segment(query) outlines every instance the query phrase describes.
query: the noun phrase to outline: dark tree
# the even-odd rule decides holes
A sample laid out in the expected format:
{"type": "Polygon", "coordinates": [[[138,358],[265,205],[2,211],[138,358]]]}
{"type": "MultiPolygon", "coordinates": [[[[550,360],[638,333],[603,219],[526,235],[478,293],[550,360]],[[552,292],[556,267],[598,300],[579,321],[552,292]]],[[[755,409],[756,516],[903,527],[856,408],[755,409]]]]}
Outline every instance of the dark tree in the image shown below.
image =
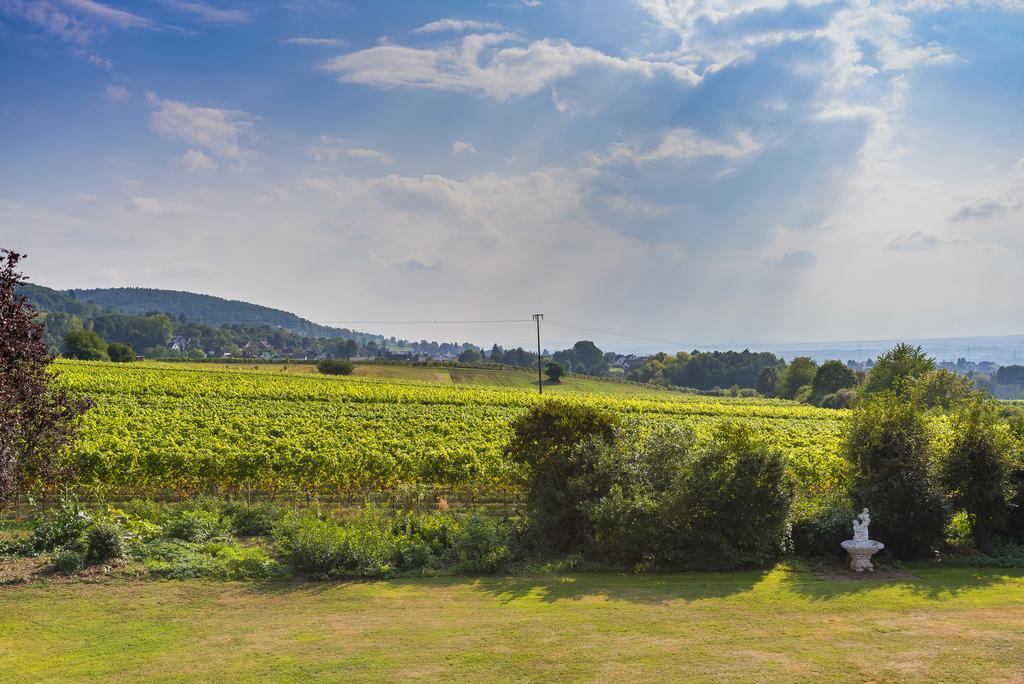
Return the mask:
{"type": "Polygon", "coordinates": [[[15,270],[22,255],[8,250],[0,250],[0,503],[34,484],[52,485],[69,475],[60,468],[59,459],[61,449],[72,443],[80,415],[91,407],[91,402],[71,397],[65,390],[55,387],[47,370],[52,358],[44,341],[44,325],[35,321],[36,313],[24,297],[15,294],[15,288],[23,284],[26,279],[15,270]]]}
{"type": "Polygon", "coordinates": [[[561,378],[564,374],[564,368],[558,363],[554,361],[549,361],[544,368],[545,373],[552,383],[559,383],[561,378]]]}
{"type": "Polygon", "coordinates": [[[108,355],[111,361],[116,362],[130,362],[134,361],[136,355],[134,350],[130,345],[122,343],[111,343],[107,348],[108,355]]]}
{"type": "Polygon", "coordinates": [[[843,389],[852,388],[857,385],[857,375],[852,369],[838,359],[824,362],[816,371],[812,384],[814,396],[820,397],[837,392],[843,389]]]}

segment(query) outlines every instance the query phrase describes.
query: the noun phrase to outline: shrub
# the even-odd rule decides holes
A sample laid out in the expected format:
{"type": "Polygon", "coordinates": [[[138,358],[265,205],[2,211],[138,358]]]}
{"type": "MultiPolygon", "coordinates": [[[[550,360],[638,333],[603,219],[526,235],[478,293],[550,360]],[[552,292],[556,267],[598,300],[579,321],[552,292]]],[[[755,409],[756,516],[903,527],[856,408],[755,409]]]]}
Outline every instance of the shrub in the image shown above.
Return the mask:
{"type": "Polygon", "coordinates": [[[107,345],[98,334],[90,330],[79,330],[70,332],[64,339],[63,344],[64,355],[69,358],[89,361],[108,360],[107,345]]]}
{"type": "Polygon", "coordinates": [[[825,395],[821,400],[820,406],[824,408],[839,409],[844,409],[851,408],[854,404],[857,395],[855,390],[851,389],[842,389],[837,392],[825,395]]]}
{"type": "Polygon", "coordinates": [[[27,551],[31,553],[39,553],[53,550],[60,547],[82,550],[84,546],[83,535],[92,523],[92,517],[74,501],[65,499],[61,501],[57,508],[49,510],[42,514],[29,539],[27,551]]]}
{"type": "Polygon", "coordinates": [[[71,574],[79,572],[85,568],[85,557],[80,553],[73,550],[65,549],[58,552],[53,559],[53,569],[60,573],[67,574],[71,574]]]}
{"type": "Polygon", "coordinates": [[[1011,466],[1012,442],[999,420],[994,407],[984,399],[975,399],[960,406],[953,415],[951,420],[952,440],[949,451],[943,460],[942,479],[951,502],[955,507],[965,510],[975,546],[983,550],[989,549],[997,533],[1002,530],[1007,517],[1011,493],[1009,480],[1011,466]]]}
{"type": "Polygon", "coordinates": [[[391,562],[395,549],[394,538],[377,517],[367,512],[348,526],[332,520],[323,520],[309,513],[289,514],[281,522],[275,532],[276,548],[295,569],[323,574],[330,577],[365,578],[390,576],[393,572],[391,562]]]}
{"type": "Polygon", "coordinates": [[[91,564],[100,563],[124,557],[124,543],[122,533],[118,526],[107,522],[99,522],[86,533],[86,560],[91,564]]]}
{"type": "Polygon", "coordinates": [[[946,517],[933,466],[929,427],[926,417],[914,403],[903,399],[890,391],[867,397],[853,413],[849,423],[845,454],[853,468],[852,492],[855,508],[868,507],[872,514],[872,536],[886,544],[887,549],[897,558],[910,559],[928,556],[942,540],[946,517]]]}
{"type": "Polygon", "coordinates": [[[217,563],[212,574],[223,579],[246,580],[269,579],[283,574],[283,570],[278,562],[269,556],[263,549],[242,547],[235,544],[212,543],[204,546],[201,552],[211,555],[217,563]]]}
{"type": "Polygon", "coordinates": [[[549,400],[532,407],[512,424],[513,436],[505,452],[513,461],[527,467],[528,504],[538,532],[548,545],[555,550],[574,550],[581,547],[587,534],[587,524],[578,504],[578,498],[571,492],[571,482],[593,470],[587,452],[575,448],[589,438],[605,442],[613,441],[616,419],[613,415],[588,405],[549,400]]]}
{"type": "Polygon", "coordinates": [[[351,361],[344,359],[323,359],[317,363],[317,368],[320,373],[330,375],[351,375],[355,367],[351,361]]]}
{"type": "Polygon", "coordinates": [[[591,559],[622,567],[668,562],[678,540],[665,522],[662,510],[666,493],[671,490],[681,464],[689,457],[694,445],[694,437],[691,431],[675,427],[663,428],[645,439],[639,436],[634,425],[625,430],[620,430],[615,441],[609,444],[596,441],[579,447],[592,450],[593,470],[589,476],[580,479],[577,490],[587,492],[580,504],[589,523],[591,533],[586,552],[591,559]]]}
{"type": "Polygon", "coordinates": [[[148,570],[156,576],[171,579],[184,579],[215,576],[218,570],[218,562],[212,555],[204,553],[198,545],[176,539],[158,539],[133,547],[132,556],[138,560],[143,561],[148,570]]]}
{"type": "Polygon", "coordinates": [[[456,536],[454,546],[460,570],[472,574],[489,574],[495,572],[507,556],[507,548],[494,522],[478,514],[471,514],[463,521],[460,529],[456,536]]]}
{"type": "Polygon", "coordinates": [[[763,565],[776,559],[786,548],[789,534],[788,520],[793,497],[793,484],[787,473],[785,457],[755,435],[751,428],[740,424],[724,423],[717,428],[709,445],[695,451],[683,463],[666,498],[663,515],[671,528],[681,531],[686,556],[677,557],[677,562],[697,567],[722,568],[763,565]]]}
{"type": "Polygon", "coordinates": [[[230,523],[231,532],[237,536],[247,537],[271,535],[276,524],[285,515],[281,508],[269,503],[258,503],[250,506],[244,503],[232,502],[224,506],[224,512],[230,523]]]}
{"type": "Polygon", "coordinates": [[[165,525],[165,532],[168,537],[190,542],[203,542],[214,538],[228,535],[228,528],[218,512],[202,509],[187,509],[182,511],[165,525]]]}
{"type": "Polygon", "coordinates": [[[828,501],[827,503],[813,510],[793,517],[791,534],[793,550],[797,555],[809,557],[832,556],[840,556],[846,554],[839,545],[843,541],[851,538],[854,515],[850,502],[843,500],[828,501]]]}
{"type": "Polygon", "coordinates": [[[107,346],[107,353],[111,362],[133,362],[136,356],[135,352],[131,346],[123,343],[112,343],[107,346]]]}

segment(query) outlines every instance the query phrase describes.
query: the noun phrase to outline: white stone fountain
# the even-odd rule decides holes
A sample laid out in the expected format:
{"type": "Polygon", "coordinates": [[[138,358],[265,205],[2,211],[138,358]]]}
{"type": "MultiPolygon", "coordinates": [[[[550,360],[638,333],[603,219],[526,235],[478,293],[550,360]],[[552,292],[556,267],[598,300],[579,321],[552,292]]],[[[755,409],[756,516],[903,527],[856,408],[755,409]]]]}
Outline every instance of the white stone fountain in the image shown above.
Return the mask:
{"type": "Polygon", "coordinates": [[[873,566],[870,560],[871,556],[884,548],[883,543],[869,539],[869,528],[870,518],[868,509],[864,508],[853,522],[853,539],[841,542],[841,547],[847,551],[850,557],[850,568],[856,572],[873,571],[873,566]]]}

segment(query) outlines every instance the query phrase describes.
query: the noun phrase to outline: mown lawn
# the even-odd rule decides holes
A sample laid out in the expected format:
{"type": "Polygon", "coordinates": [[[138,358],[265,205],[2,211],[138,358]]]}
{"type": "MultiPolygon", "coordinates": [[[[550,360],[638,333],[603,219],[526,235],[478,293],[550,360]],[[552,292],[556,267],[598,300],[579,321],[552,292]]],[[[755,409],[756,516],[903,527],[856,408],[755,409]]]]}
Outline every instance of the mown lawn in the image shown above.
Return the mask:
{"type": "Polygon", "coordinates": [[[103,584],[40,584],[0,587],[0,681],[247,681],[455,679],[477,681],[537,680],[902,681],[1021,681],[1024,677],[1024,571],[915,569],[916,577],[856,580],[821,579],[810,573],[697,573],[637,576],[602,574],[479,579],[439,578],[357,583],[253,583],[109,581],[103,584]]]}

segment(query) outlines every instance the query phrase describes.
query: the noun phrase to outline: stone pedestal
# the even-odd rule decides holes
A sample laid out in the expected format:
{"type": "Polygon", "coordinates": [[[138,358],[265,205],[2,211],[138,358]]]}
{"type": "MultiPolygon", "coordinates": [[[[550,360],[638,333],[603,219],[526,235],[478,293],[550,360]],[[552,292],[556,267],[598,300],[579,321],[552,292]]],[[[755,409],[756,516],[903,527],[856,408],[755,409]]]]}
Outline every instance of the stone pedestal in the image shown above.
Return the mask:
{"type": "Polygon", "coordinates": [[[849,540],[841,543],[841,547],[847,551],[850,557],[850,568],[856,572],[873,571],[874,569],[870,560],[871,556],[884,548],[884,544],[875,540],[861,541],[849,540]]]}

